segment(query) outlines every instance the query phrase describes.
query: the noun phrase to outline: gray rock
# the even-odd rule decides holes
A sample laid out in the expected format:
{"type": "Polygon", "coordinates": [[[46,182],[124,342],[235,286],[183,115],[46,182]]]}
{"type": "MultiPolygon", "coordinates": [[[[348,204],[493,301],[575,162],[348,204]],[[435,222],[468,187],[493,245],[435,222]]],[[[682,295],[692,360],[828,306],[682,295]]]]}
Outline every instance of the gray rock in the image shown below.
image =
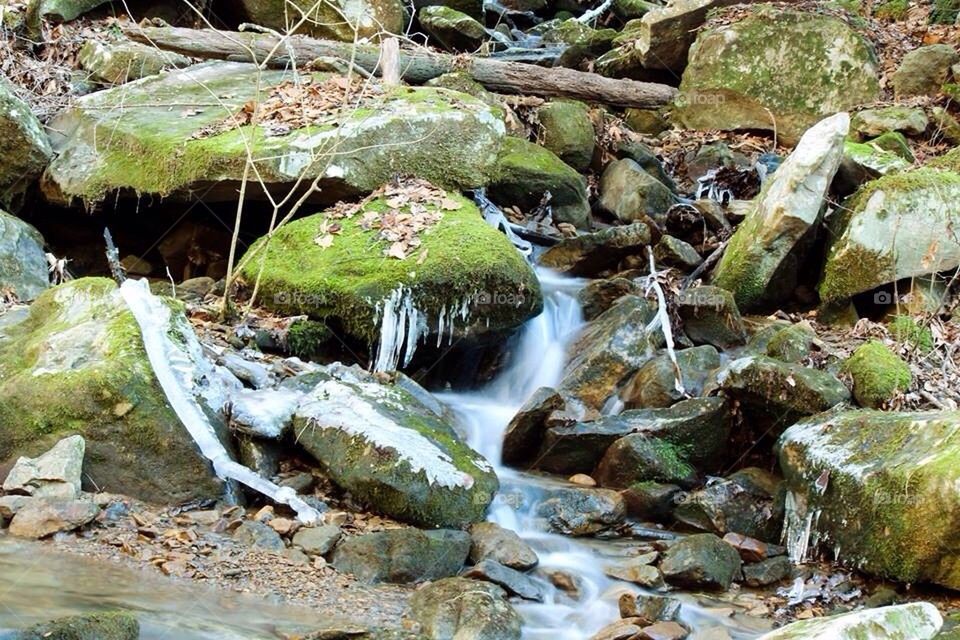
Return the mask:
{"type": "Polygon", "coordinates": [[[829,638],[833,640],[856,640],[866,637],[889,638],[910,638],[910,640],[929,640],[936,637],[943,624],[943,618],[935,606],[926,602],[914,602],[909,604],[861,610],[849,613],[800,621],[792,623],[763,635],[757,640],[803,640],[807,638],[829,638]]]}
{"type": "Polygon", "coordinates": [[[242,544],[254,548],[268,551],[281,552],[285,550],[286,546],[280,535],[273,529],[266,524],[255,520],[246,520],[233,532],[233,539],[242,544]]]}
{"type": "Polygon", "coordinates": [[[339,526],[330,524],[313,527],[304,527],[298,530],[294,535],[292,541],[293,545],[300,548],[308,555],[324,555],[332,550],[340,539],[342,534],[339,526]]]}
{"type": "Polygon", "coordinates": [[[486,30],[482,24],[470,16],[447,6],[432,5],[421,8],[417,15],[419,21],[424,30],[445,48],[451,51],[458,51],[471,52],[476,50],[482,43],[487,36],[486,30]]]}
{"type": "Polygon", "coordinates": [[[630,434],[614,442],[606,451],[599,463],[594,475],[598,483],[605,488],[625,488],[638,482],[649,481],[676,484],[682,487],[691,488],[697,483],[697,472],[687,461],[677,446],[655,437],[651,437],[644,434],[630,434]]]}
{"type": "Polygon", "coordinates": [[[625,519],[626,508],[622,497],[617,492],[603,489],[570,488],[550,491],[542,502],[536,506],[535,512],[538,517],[543,518],[553,531],[567,535],[578,536],[592,535],[621,523],[625,519]]]}
{"type": "Polygon", "coordinates": [[[9,531],[12,535],[25,538],[40,539],[58,532],[74,530],[89,523],[99,514],[100,510],[93,502],[86,500],[49,500],[37,498],[21,506],[10,522],[9,531]]]}
{"type": "Polygon", "coordinates": [[[746,343],[746,333],[738,307],[731,292],[715,286],[700,286],[681,291],[677,298],[677,313],[682,320],[684,333],[696,344],[709,344],[721,349],[727,349],[746,343]]]}
{"type": "MultiPolygon", "coordinates": [[[[16,211],[20,209],[27,190],[48,164],[52,154],[51,146],[42,125],[32,112],[29,106],[16,95],[13,85],[4,78],[0,78],[0,155],[4,160],[0,170],[0,207],[16,211]]],[[[7,231],[0,228],[5,245],[7,231]]]]}
{"type": "Polygon", "coordinates": [[[750,310],[786,299],[795,290],[799,255],[805,242],[820,219],[828,189],[841,161],[845,137],[849,128],[849,116],[844,112],[823,120],[808,130],[795,149],[766,184],[762,193],[751,205],[746,218],[737,229],[715,270],[712,283],[733,292],[739,307],[743,310],[750,310]]]}
{"type": "Polygon", "coordinates": [[[712,372],[720,366],[720,358],[718,350],[710,345],[682,349],[675,352],[684,394],[676,388],[676,371],[672,360],[668,354],[663,354],[652,359],[643,365],[626,383],[620,393],[620,397],[627,409],[658,408],[668,407],[688,396],[696,397],[701,395],[707,382],[712,377],[712,372]]]}
{"type": "Polygon", "coordinates": [[[544,590],[535,580],[516,570],[505,566],[493,560],[483,560],[472,567],[465,570],[461,575],[464,577],[493,583],[503,588],[508,594],[518,596],[524,599],[539,602],[543,602],[545,598],[544,590]]]}
{"type": "Polygon", "coordinates": [[[439,530],[423,531],[412,528],[403,528],[355,536],[343,539],[333,552],[332,563],[337,570],[352,574],[360,581],[366,583],[384,582],[406,584],[433,580],[458,575],[469,553],[471,544],[469,534],[454,530],[439,530]]]}
{"type": "Polygon", "coordinates": [[[85,446],[83,436],[75,435],[61,440],[51,449],[37,458],[20,457],[3,483],[3,490],[10,494],[17,494],[49,499],[74,500],[80,498],[81,486],[81,475],[85,446]]]}
{"type": "Polygon", "coordinates": [[[793,570],[793,565],[786,556],[777,556],[756,563],[744,564],[742,568],[745,585],[753,587],[760,587],[778,583],[789,577],[793,570]]]}
{"type": "Polygon", "coordinates": [[[491,583],[484,583],[462,578],[446,578],[425,586],[414,593],[410,602],[412,617],[422,625],[423,633],[432,640],[446,640],[454,638],[466,640],[520,640],[522,619],[507,601],[503,589],[491,583]]]}
{"type": "MultiPolygon", "coordinates": [[[[0,287],[10,290],[22,301],[31,301],[49,286],[48,266],[44,250],[44,239],[32,226],[0,210],[0,287]]],[[[0,207],[2,204],[2,183],[0,183],[0,207]]],[[[0,142],[0,152],[2,152],[4,142],[0,142]]],[[[2,128],[2,119],[0,119],[0,128],[2,128]]],[[[2,179],[2,170],[0,170],[0,179],[2,179]]]]}
{"type": "Polygon", "coordinates": [[[593,159],[596,135],[588,106],[580,102],[569,100],[553,100],[538,108],[536,114],[541,128],[542,136],[541,144],[577,171],[587,171],[593,159]]]}
{"type": "Polygon", "coordinates": [[[675,203],[675,197],[668,187],[647,172],[636,162],[628,157],[609,163],[601,176],[599,205],[620,220],[626,222],[643,221],[648,218],[662,221],[667,211],[675,203]]]}
{"type": "Polygon", "coordinates": [[[660,567],[666,581],[671,585],[690,588],[727,589],[740,572],[741,560],[736,550],[713,534],[697,534],[686,537],[672,545],[666,552],[660,567]]]}
{"type": "Polygon", "coordinates": [[[12,519],[15,514],[21,509],[35,499],[29,496],[15,495],[8,495],[4,496],[0,496],[0,519],[7,520],[12,519]]]}
{"type": "Polygon", "coordinates": [[[617,276],[607,279],[595,279],[588,282],[578,291],[578,301],[580,302],[585,321],[592,321],[615,304],[618,299],[626,295],[635,295],[642,294],[642,287],[630,278],[621,276],[617,276]]]}
{"type": "Polygon", "coordinates": [[[626,558],[604,568],[604,573],[609,577],[637,584],[643,587],[654,589],[664,587],[662,576],[657,568],[651,564],[656,560],[658,554],[654,551],[638,557],[626,558]]]}
{"type": "Polygon", "coordinates": [[[679,619],[681,611],[681,602],[675,598],[647,595],[637,596],[631,593],[622,594],[619,601],[619,610],[622,618],[640,618],[644,624],[652,624],[659,621],[674,621],[679,619]]]}
{"type": "Polygon", "coordinates": [[[736,472],[725,479],[714,480],[702,489],[687,494],[673,512],[676,519],[695,528],[721,535],[732,532],[766,541],[778,539],[783,520],[783,489],[780,479],[766,471],[755,468],[746,468],[736,472]]]}
{"type": "Polygon", "coordinates": [[[519,537],[515,532],[491,522],[473,524],[469,529],[472,543],[469,557],[472,562],[477,563],[488,559],[510,568],[522,571],[530,570],[538,564],[538,558],[536,552],[519,537]]]}
{"type": "Polygon", "coordinates": [[[888,132],[900,132],[906,135],[915,136],[923,135],[929,125],[929,120],[923,109],[919,107],[898,106],[881,107],[862,110],[853,115],[851,121],[851,132],[855,133],[862,140],[876,137],[888,132]]]}
{"type": "Polygon", "coordinates": [[[631,517],[646,521],[662,522],[671,519],[673,512],[678,500],[684,494],[679,486],[648,481],[633,484],[621,493],[625,501],[628,513],[631,517]]]}
{"type": "Polygon", "coordinates": [[[541,265],[569,275],[594,277],[604,271],[615,267],[620,261],[629,256],[638,255],[651,243],[651,232],[646,224],[638,222],[627,225],[611,227],[600,231],[579,235],[573,238],[564,239],[544,252],[539,259],[541,265]]]}
{"type": "Polygon", "coordinates": [[[140,626],[135,616],[128,612],[117,611],[85,614],[61,618],[38,624],[12,635],[12,640],[137,640],[140,636],[140,626]]]}
{"type": "Polygon", "coordinates": [[[801,362],[810,352],[817,335],[812,327],[807,321],[802,321],[778,330],[771,337],[766,346],[766,355],[781,361],[791,363],[801,362]]]}
{"type": "Polygon", "coordinates": [[[511,420],[505,431],[501,457],[503,463],[512,466],[521,466],[529,462],[541,447],[547,419],[551,413],[564,407],[565,401],[555,390],[548,387],[540,387],[529,397],[511,420]]]}
{"type": "Polygon", "coordinates": [[[96,40],[88,40],[79,52],[79,62],[82,68],[90,74],[91,79],[110,84],[120,84],[157,74],[165,70],[177,68],[186,68],[193,62],[185,56],[147,45],[128,41],[112,42],[103,42],[96,40]]]}
{"type": "Polygon", "coordinates": [[[238,460],[245,466],[253,470],[263,478],[271,479],[279,473],[282,454],[282,445],[277,442],[242,436],[235,438],[238,460]]]}
{"type": "Polygon", "coordinates": [[[960,56],[951,44],[934,44],[920,47],[907,53],[904,57],[899,67],[892,77],[892,84],[897,98],[937,94],[950,75],[951,67],[960,60],[960,56]]]}
{"type": "Polygon", "coordinates": [[[689,272],[696,268],[702,261],[701,255],[688,243],[669,235],[664,235],[654,248],[654,255],[658,264],[675,268],[689,272]]]}

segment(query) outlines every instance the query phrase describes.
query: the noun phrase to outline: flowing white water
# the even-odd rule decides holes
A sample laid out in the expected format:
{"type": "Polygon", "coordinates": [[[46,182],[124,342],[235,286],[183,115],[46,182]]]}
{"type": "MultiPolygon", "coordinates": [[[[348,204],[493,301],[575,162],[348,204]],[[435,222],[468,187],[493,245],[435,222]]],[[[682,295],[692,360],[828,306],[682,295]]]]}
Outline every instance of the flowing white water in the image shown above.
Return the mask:
{"type": "MultiPolygon", "coordinates": [[[[580,598],[573,600],[551,585],[544,582],[545,603],[524,603],[516,606],[524,619],[524,640],[584,640],[619,618],[617,599],[624,592],[645,593],[632,585],[608,578],[603,572],[604,564],[616,562],[623,544],[575,539],[545,531],[534,514],[536,505],[549,489],[568,485],[560,481],[547,480],[500,466],[503,433],[510,420],[533,392],[541,386],[555,387],[560,380],[569,343],[583,324],[583,317],[575,295],[584,282],[559,276],[546,270],[538,270],[545,300],[544,311],[525,326],[510,365],[484,389],[463,393],[438,393],[438,397],[453,409],[469,434],[469,444],[493,463],[501,482],[501,490],[491,508],[489,519],[516,532],[538,552],[541,570],[564,571],[579,580],[580,598]]],[[[694,629],[724,626],[732,638],[754,638],[760,633],[740,628],[694,602],[692,598],[683,597],[683,623],[694,629]]]]}

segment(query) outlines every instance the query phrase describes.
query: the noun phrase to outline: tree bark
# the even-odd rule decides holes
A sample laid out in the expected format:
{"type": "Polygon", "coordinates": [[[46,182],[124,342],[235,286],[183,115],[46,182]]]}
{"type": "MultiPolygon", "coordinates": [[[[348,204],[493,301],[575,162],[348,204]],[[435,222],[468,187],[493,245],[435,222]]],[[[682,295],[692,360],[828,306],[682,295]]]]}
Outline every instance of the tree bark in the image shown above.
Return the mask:
{"type": "MultiPolygon", "coordinates": [[[[399,56],[400,73],[405,82],[419,84],[448,72],[462,70],[487,89],[500,93],[570,98],[622,107],[655,108],[671,103],[678,91],[669,85],[603,77],[597,74],[562,68],[548,68],[530,64],[473,56],[402,50],[399,56]]],[[[163,27],[138,26],[126,30],[126,34],[133,40],[193,57],[251,62],[273,67],[284,67],[294,60],[299,67],[319,58],[337,58],[350,61],[366,71],[379,75],[379,46],[319,40],[299,35],[282,38],[272,34],[163,27]]]]}

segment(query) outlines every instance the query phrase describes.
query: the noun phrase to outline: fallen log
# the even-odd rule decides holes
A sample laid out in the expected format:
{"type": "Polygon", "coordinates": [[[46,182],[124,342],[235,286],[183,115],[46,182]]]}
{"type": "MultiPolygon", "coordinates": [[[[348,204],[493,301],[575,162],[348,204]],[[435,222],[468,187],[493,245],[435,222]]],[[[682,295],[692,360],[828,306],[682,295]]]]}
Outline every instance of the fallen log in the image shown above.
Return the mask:
{"type": "MultiPolygon", "coordinates": [[[[403,80],[411,84],[420,84],[448,72],[462,70],[487,89],[499,93],[571,98],[621,107],[654,108],[671,103],[678,92],[675,88],[661,84],[603,77],[597,74],[556,67],[552,68],[475,56],[457,56],[420,50],[400,50],[400,69],[403,80]]],[[[294,60],[299,67],[318,59],[344,59],[370,73],[379,74],[378,64],[380,53],[378,46],[321,40],[299,35],[283,37],[269,33],[235,32],[167,27],[136,26],[125,30],[128,37],[139,42],[198,58],[253,62],[273,67],[284,67],[294,60]]]]}

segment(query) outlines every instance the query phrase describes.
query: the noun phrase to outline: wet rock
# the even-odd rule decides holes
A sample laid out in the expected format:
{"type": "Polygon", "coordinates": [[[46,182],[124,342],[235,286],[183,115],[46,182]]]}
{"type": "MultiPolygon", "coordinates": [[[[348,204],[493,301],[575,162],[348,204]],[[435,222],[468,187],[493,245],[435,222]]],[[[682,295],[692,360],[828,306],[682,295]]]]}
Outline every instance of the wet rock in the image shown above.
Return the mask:
{"type": "Polygon", "coordinates": [[[620,397],[627,409],[668,407],[681,400],[687,395],[695,397],[700,396],[712,371],[720,366],[720,355],[714,346],[705,345],[676,351],[676,358],[684,391],[683,395],[677,388],[675,367],[668,353],[658,356],[645,363],[630,379],[621,391],[620,397]]]}
{"type": "Polygon", "coordinates": [[[740,572],[741,561],[737,551],[713,534],[697,534],[686,537],[672,545],[666,552],[660,567],[666,581],[671,585],[690,588],[727,589],[740,572]]]}
{"type": "Polygon", "coordinates": [[[640,637],[644,640],[682,640],[689,635],[689,631],[677,622],[670,621],[668,622],[659,622],[643,628],[640,637]]]}
{"type": "Polygon", "coordinates": [[[242,544],[254,548],[268,551],[281,552],[286,549],[285,543],[279,534],[272,528],[264,523],[252,520],[246,520],[233,532],[233,539],[242,544]]]}
{"type": "Polygon", "coordinates": [[[326,555],[334,548],[341,538],[341,530],[339,526],[330,524],[313,527],[303,527],[294,534],[292,541],[293,545],[300,548],[309,556],[326,555]]]}
{"type": "Polygon", "coordinates": [[[744,343],[746,338],[745,329],[734,296],[730,291],[714,286],[701,286],[684,290],[677,297],[677,312],[683,323],[684,333],[696,344],[710,344],[721,349],[728,349],[744,343]]]}
{"type": "Polygon", "coordinates": [[[137,640],[140,636],[140,626],[135,616],[131,613],[118,611],[86,614],[61,618],[38,624],[12,635],[13,640],[137,640]]]}
{"type": "Polygon", "coordinates": [[[563,394],[568,394],[577,398],[590,408],[600,410],[624,377],[637,369],[648,360],[651,349],[662,346],[662,336],[659,332],[648,334],[646,328],[655,315],[656,309],[652,303],[640,297],[631,295],[624,297],[583,329],[568,350],[571,355],[558,389],[563,394]]]}
{"type": "Polygon", "coordinates": [[[665,521],[671,518],[677,500],[682,494],[682,489],[675,485],[647,481],[637,483],[632,485],[621,493],[626,504],[628,515],[634,518],[656,521],[665,521]]]}
{"type": "Polygon", "coordinates": [[[781,582],[789,577],[793,570],[793,565],[786,556],[778,556],[754,563],[744,564],[743,569],[744,582],[747,586],[756,587],[766,586],[781,582]]]}
{"type": "Polygon", "coordinates": [[[303,394],[287,389],[266,388],[262,389],[243,389],[231,395],[231,417],[230,426],[239,432],[260,438],[278,440],[291,430],[294,413],[303,394]]]}
{"type": "MultiPolygon", "coordinates": [[[[13,85],[5,79],[0,79],[0,157],[5,158],[0,170],[0,207],[16,211],[20,209],[27,190],[48,164],[52,153],[49,141],[40,122],[33,114],[28,105],[16,95],[13,85]]],[[[6,236],[8,229],[3,230],[4,245],[8,243],[6,236]]],[[[2,271],[9,271],[11,266],[6,266],[2,271]]],[[[31,229],[28,225],[21,223],[21,226],[31,229]]],[[[28,235],[21,230],[20,235],[28,235]]],[[[12,226],[0,220],[6,226],[12,226]]]]}
{"type": "Polygon", "coordinates": [[[491,522],[476,523],[470,527],[471,544],[470,557],[471,562],[478,563],[484,560],[492,560],[509,568],[524,571],[534,568],[538,562],[538,557],[534,550],[522,540],[515,532],[491,522]]]}
{"type": "Polygon", "coordinates": [[[799,257],[812,229],[816,229],[829,187],[842,158],[844,140],[849,127],[849,116],[842,112],[818,123],[806,132],[796,148],[768,182],[760,196],[751,204],[744,222],[738,227],[716,269],[712,283],[733,292],[739,307],[744,310],[754,309],[786,299],[795,290],[799,257]]]}
{"type": "Polygon", "coordinates": [[[607,165],[600,179],[600,193],[599,206],[626,223],[650,219],[662,221],[667,211],[675,202],[675,197],[668,187],[646,171],[633,159],[626,158],[613,161],[607,165]]]}
{"type": "Polygon", "coordinates": [[[412,617],[420,623],[424,634],[432,640],[446,640],[450,638],[461,638],[473,640],[520,640],[522,620],[506,599],[503,590],[497,585],[460,578],[447,578],[425,586],[414,593],[410,602],[412,617]]]}
{"type": "Polygon", "coordinates": [[[728,533],[723,536],[723,541],[732,546],[736,549],[745,563],[758,563],[769,558],[785,554],[785,548],[774,545],[770,545],[760,540],[737,533],[728,533]]]}
{"type": "Polygon", "coordinates": [[[352,574],[360,581],[366,583],[384,582],[406,584],[438,579],[458,575],[470,551],[470,538],[467,533],[455,530],[436,530],[422,531],[411,527],[364,534],[343,539],[333,552],[332,563],[336,570],[352,574]]]}
{"type": "Polygon", "coordinates": [[[245,466],[253,470],[262,477],[269,479],[277,475],[279,471],[282,452],[280,443],[247,437],[239,437],[235,439],[238,461],[245,466]]]}
{"type": "MultiPolygon", "coordinates": [[[[11,291],[20,300],[25,301],[32,300],[49,286],[48,266],[44,251],[44,239],[34,227],[0,210],[0,288],[11,291]]],[[[3,202],[3,187],[0,181],[0,207],[3,202]]],[[[2,153],[4,143],[0,143],[0,153],[2,153]]],[[[3,125],[0,119],[0,131],[3,125]]]]}
{"type": "Polygon", "coordinates": [[[379,511],[411,523],[429,527],[456,526],[482,521],[498,486],[497,478],[488,462],[462,442],[450,425],[401,387],[380,384],[373,376],[358,368],[328,369],[333,375],[317,384],[299,405],[294,421],[300,444],[325,467],[333,481],[379,511]]]}
{"type": "Polygon", "coordinates": [[[759,5],[735,22],[701,30],[690,52],[688,65],[683,75],[674,119],[685,127],[695,129],[755,129],[774,130],[788,144],[795,144],[804,132],[822,118],[877,99],[880,91],[875,54],[871,43],[841,19],[825,15],[759,5]]]}
{"type": "Polygon", "coordinates": [[[546,432],[541,451],[537,457],[536,468],[560,474],[590,473],[610,446],[625,436],[636,434],[665,441],[684,451],[687,458],[693,465],[710,467],[716,464],[724,450],[730,430],[729,409],[724,399],[715,397],[688,400],[663,409],[646,409],[625,411],[616,416],[609,416],[593,421],[549,428],[546,432]]]}
{"type": "Polygon", "coordinates": [[[700,146],[697,150],[686,155],[687,174],[691,181],[696,182],[710,173],[723,169],[744,168],[749,165],[749,160],[740,153],[735,153],[725,142],[716,142],[700,146]]]}
{"type": "Polygon", "coordinates": [[[665,234],[654,248],[654,255],[658,264],[677,268],[683,271],[692,271],[702,262],[702,258],[693,246],[681,240],[665,234]]]}
{"type": "Polygon", "coordinates": [[[637,637],[642,630],[642,628],[636,619],[627,619],[619,620],[604,627],[590,638],[590,640],[629,640],[637,637]]]}
{"type": "Polygon", "coordinates": [[[752,356],[732,361],[718,375],[718,386],[729,396],[738,400],[756,415],[785,426],[803,417],[824,411],[849,399],[850,395],[846,387],[829,373],[795,364],[784,363],[765,356],[752,356]]]}
{"type": "Polygon", "coordinates": [[[618,158],[626,158],[634,161],[647,173],[659,181],[672,192],[677,192],[676,186],[669,173],[664,167],[663,163],[652,148],[636,140],[624,138],[617,142],[614,151],[618,158]]]}
{"type": "Polygon", "coordinates": [[[536,581],[519,571],[505,566],[493,560],[481,560],[474,566],[464,571],[461,575],[464,577],[493,583],[503,588],[508,594],[518,596],[524,599],[543,603],[545,596],[544,591],[536,581]]]}
{"type": "Polygon", "coordinates": [[[564,239],[543,253],[539,260],[540,264],[568,275],[593,277],[606,270],[614,268],[625,258],[640,254],[651,242],[651,232],[646,224],[638,222],[627,225],[611,227],[600,231],[579,235],[573,238],[564,239]]]}
{"type": "Polygon", "coordinates": [[[578,488],[551,490],[541,503],[536,506],[535,515],[544,519],[553,531],[572,536],[585,536],[594,534],[612,527],[622,522],[625,516],[625,504],[622,497],[617,492],[603,489],[578,488]]]}
{"type": "Polygon", "coordinates": [[[90,523],[101,511],[93,502],[86,500],[48,500],[41,498],[35,498],[19,508],[10,523],[9,532],[15,536],[34,539],[40,539],[61,531],[71,531],[90,523]]]}
{"type": "Polygon", "coordinates": [[[363,0],[359,2],[341,0],[320,4],[312,3],[308,0],[284,0],[292,2],[289,7],[276,0],[242,0],[240,4],[249,21],[283,33],[294,26],[298,26],[297,32],[317,38],[337,40],[347,42],[378,37],[381,33],[402,34],[406,20],[403,3],[398,0],[363,0]],[[302,23],[300,18],[307,18],[302,23]]]}
{"type": "Polygon", "coordinates": [[[630,278],[619,276],[607,279],[591,280],[581,288],[577,295],[580,303],[584,318],[588,322],[593,320],[616,303],[618,299],[626,295],[637,295],[642,293],[642,287],[630,278]]]}
{"type": "Polygon", "coordinates": [[[526,211],[532,210],[543,202],[546,192],[551,193],[549,201],[555,222],[566,222],[580,228],[588,228],[590,210],[587,195],[585,178],[547,149],[519,138],[507,137],[503,142],[492,182],[488,185],[488,194],[493,201],[505,206],[517,206],[526,211]]]}
{"type": "Polygon", "coordinates": [[[803,360],[810,352],[816,337],[813,327],[807,321],[803,321],[778,330],[772,335],[766,345],[765,354],[780,361],[791,363],[797,363],[803,360]]]}
{"type": "Polygon", "coordinates": [[[475,51],[482,43],[487,36],[486,30],[482,24],[470,16],[447,6],[432,5],[421,8],[417,15],[419,22],[425,31],[445,48],[451,51],[459,51],[468,52],[475,51]]]}
{"type": "MultiPolygon", "coordinates": [[[[160,389],[143,346],[140,329],[113,280],[85,277],[48,290],[37,299],[24,321],[0,327],[0,468],[22,456],[36,457],[67,435],[82,435],[86,443],[82,478],[105,491],[115,491],[154,503],[176,503],[221,495],[222,488],[160,389]],[[29,344],[30,359],[21,357],[29,344]]],[[[170,326],[178,344],[186,345],[198,394],[205,397],[221,387],[209,363],[202,361],[200,344],[179,308],[171,309],[170,326]]]]}
{"type": "Polygon", "coordinates": [[[855,640],[866,637],[887,638],[903,637],[913,640],[929,640],[935,637],[943,623],[942,617],[934,605],[926,602],[915,602],[903,605],[862,610],[834,616],[798,621],[761,636],[758,640],[799,640],[807,638],[829,638],[837,640],[855,640]]]}
{"type": "MultiPolygon", "coordinates": [[[[147,78],[137,83],[83,96],[50,125],[59,133],[55,146],[59,154],[44,176],[44,195],[60,203],[79,198],[93,204],[118,191],[183,199],[202,187],[205,201],[235,201],[237,185],[242,181],[248,152],[239,132],[231,131],[193,139],[194,134],[223,120],[227,112],[239,112],[250,99],[262,99],[277,86],[292,79],[288,72],[277,70],[261,71],[252,63],[212,62],[147,78]],[[209,91],[221,97],[216,107],[196,107],[188,119],[169,109],[167,95],[183,102],[208,103],[209,91]],[[138,103],[138,109],[116,108],[132,100],[138,103]],[[137,157],[137,166],[122,162],[122,158],[137,157]]],[[[483,186],[491,177],[506,127],[492,108],[471,96],[442,89],[398,87],[377,98],[377,118],[371,119],[360,109],[298,131],[281,136],[257,136],[252,152],[263,161],[258,164],[258,176],[269,189],[288,190],[299,180],[319,180],[318,202],[327,203],[372,191],[394,178],[398,167],[416,167],[416,176],[451,189],[483,186]],[[336,152],[330,142],[335,136],[336,152]]],[[[265,199],[260,188],[247,190],[247,197],[265,199]]],[[[319,72],[311,76],[319,83],[331,76],[319,72]]]]}
{"type": "Polygon", "coordinates": [[[876,340],[871,340],[857,348],[851,356],[844,362],[842,370],[851,376],[853,383],[853,396],[860,405],[866,408],[879,408],[910,387],[912,376],[909,366],[885,344],[876,340]]]}
{"type": "Polygon", "coordinates": [[[657,559],[657,552],[651,552],[635,558],[627,558],[613,565],[609,565],[604,568],[604,573],[609,577],[628,582],[634,583],[647,588],[661,588],[663,584],[663,579],[658,569],[651,564],[657,559]]]}
{"type": "Polygon", "coordinates": [[[796,558],[808,543],[824,545],[824,549],[839,550],[839,561],[868,573],[904,582],[932,582],[952,588],[960,588],[960,563],[956,552],[957,530],[950,524],[955,517],[960,467],[954,463],[960,444],[956,432],[957,412],[884,412],[868,410],[850,411],[837,410],[807,419],[789,428],[778,442],[779,458],[788,490],[786,533],[787,547],[796,558]],[[811,523],[809,538],[806,533],[808,514],[820,513],[811,523]]]}
{"type": "Polygon", "coordinates": [[[595,132],[588,107],[583,103],[570,100],[554,100],[538,108],[536,114],[541,128],[542,136],[540,143],[566,163],[578,171],[587,171],[593,158],[595,145],[595,132]]]}
{"type": "Polygon", "coordinates": [[[35,459],[19,458],[5,480],[2,487],[7,494],[17,494],[50,499],[75,500],[80,497],[81,487],[81,475],[85,446],[83,436],[70,436],[57,443],[52,449],[35,459]]]}
{"type": "Polygon", "coordinates": [[[778,539],[783,519],[783,493],[781,481],[776,476],[758,468],[746,468],[736,472],[725,479],[720,479],[710,482],[706,487],[686,495],[675,510],[674,515],[678,520],[696,528],[721,535],[732,532],[765,540],[778,539]]]}
{"type": "Polygon", "coordinates": [[[548,387],[541,387],[530,396],[507,426],[502,447],[502,462],[510,466],[521,466],[527,463],[541,447],[547,419],[551,413],[564,407],[565,401],[555,390],[548,387]]]}
{"type": "Polygon", "coordinates": [[[697,472],[686,460],[676,446],[663,440],[643,434],[632,434],[616,440],[607,450],[598,465],[595,475],[600,485],[609,488],[624,488],[638,482],[647,481],[670,483],[689,488],[697,483],[697,472]]]}
{"type": "Polygon", "coordinates": [[[900,66],[892,77],[893,90],[898,98],[913,96],[930,95],[938,94],[950,75],[952,66],[960,60],[960,56],[951,44],[934,44],[918,48],[909,52],[904,56],[900,66]]]}
{"type": "Polygon", "coordinates": [[[79,61],[82,68],[90,74],[92,80],[109,84],[120,84],[157,74],[164,70],[189,67],[193,62],[184,56],[147,45],[128,41],[110,42],[103,42],[96,40],[88,40],[79,52],[79,61]]]}
{"type": "Polygon", "coordinates": [[[862,110],[856,113],[851,120],[851,130],[862,140],[873,138],[889,132],[900,132],[906,135],[915,136],[923,135],[929,125],[929,121],[923,109],[918,107],[898,106],[890,106],[862,110]]]}
{"type": "Polygon", "coordinates": [[[950,204],[960,191],[960,175],[954,172],[959,167],[953,164],[954,156],[948,154],[929,166],[880,178],[866,185],[844,204],[846,214],[837,219],[832,228],[832,240],[819,287],[820,296],[826,302],[839,302],[865,291],[905,278],[913,278],[954,268],[960,264],[960,245],[950,234],[957,216],[950,204]],[[895,235],[888,231],[895,227],[899,230],[895,235]]]}

